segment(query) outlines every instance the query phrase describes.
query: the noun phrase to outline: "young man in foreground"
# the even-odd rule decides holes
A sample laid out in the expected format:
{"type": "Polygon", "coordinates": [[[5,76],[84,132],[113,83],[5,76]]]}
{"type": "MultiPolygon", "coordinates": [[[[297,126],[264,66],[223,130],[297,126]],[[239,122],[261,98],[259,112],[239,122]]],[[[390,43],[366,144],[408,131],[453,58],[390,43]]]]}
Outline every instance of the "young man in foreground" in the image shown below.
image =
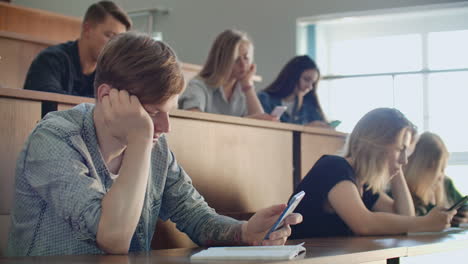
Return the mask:
{"type": "Polygon", "coordinates": [[[278,205],[260,210],[247,223],[219,215],[207,205],[203,198],[194,188],[189,177],[177,163],[168,147],[164,134],[170,131],[168,112],[176,106],[179,94],[183,91],[185,83],[180,66],[174,53],[168,46],[145,35],[126,33],[116,37],[107,44],[98,60],[95,84],[97,105],[81,104],[70,110],[51,113],[42,120],[31,134],[17,162],[15,203],[12,215],[12,224],[8,246],[8,255],[67,255],[111,253],[124,255],[130,251],[149,251],[157,219],[170,219],[198,245],[265,245],[284,244],[290,233],[290,224],[296,224],[302,221],[301,215],[292,214],[285,221],[286,225],[270,235],[270,240],[262,239],[286,205],[278,205]]]}

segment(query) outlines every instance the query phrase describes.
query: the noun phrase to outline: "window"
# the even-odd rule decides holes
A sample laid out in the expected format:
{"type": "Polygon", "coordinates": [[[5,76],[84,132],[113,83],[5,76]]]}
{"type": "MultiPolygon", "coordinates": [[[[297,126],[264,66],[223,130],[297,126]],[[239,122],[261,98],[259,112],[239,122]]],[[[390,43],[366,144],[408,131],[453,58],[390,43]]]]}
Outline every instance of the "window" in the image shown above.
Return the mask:
{"type": "Polygon", "coordinates": [[[422,66],[422,55],[420,51],[421,43],[421,36],[417,34],[405,35],[388,36],[358,39],[339,41],[333,43],[330,52],[330,66],[331,74],[341,75],[364,74],[403,71],[412,71],[421,70],[422,66]]]}
{"type": "Polygon", "coordinates": [[[323,79],[319,86],[318,95],[327,117],[331,120],[341,120],[342,124],[337,128],[341,131],[350,132],[358,120],[370,110],[379,107],[395,107],[404,113],[412,122],[416,124],[421,132],[429,130],[441,136],[449,149],[451,155],[446,173],[453,179],[463,195],[468,193],[468,54],[468,19],[468,7],[399,14],[341,18],[311,22],[299,21],[302,27],[313,27],[313,30],[301,30],[302,34],[315,34],[315,36],[303,36],[302,39],[313,40],[314,44],[305,42],[306,48],[302,48],[315,58],[321,70],[323,79]]]}

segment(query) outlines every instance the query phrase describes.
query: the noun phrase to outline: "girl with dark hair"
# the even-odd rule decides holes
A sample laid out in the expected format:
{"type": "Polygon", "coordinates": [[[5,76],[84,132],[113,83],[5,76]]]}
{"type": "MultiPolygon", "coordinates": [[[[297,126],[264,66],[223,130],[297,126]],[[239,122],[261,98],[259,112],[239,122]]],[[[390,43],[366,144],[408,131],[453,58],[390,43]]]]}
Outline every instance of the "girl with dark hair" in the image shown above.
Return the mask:
{"type": "Polygon", "coordinates": [[[288,107],[286,111],[279,119],[283,122],[324,127],[329,127],[317,96],[317,85],[320,78],[320,72],[315,62],[307,55],[302,56],[297,56],[290,60],[283,68],[273,83],[268,86],[258,94],[261,103],[266,113],[270,113],[277,106],[283,105],[288,107]]]}

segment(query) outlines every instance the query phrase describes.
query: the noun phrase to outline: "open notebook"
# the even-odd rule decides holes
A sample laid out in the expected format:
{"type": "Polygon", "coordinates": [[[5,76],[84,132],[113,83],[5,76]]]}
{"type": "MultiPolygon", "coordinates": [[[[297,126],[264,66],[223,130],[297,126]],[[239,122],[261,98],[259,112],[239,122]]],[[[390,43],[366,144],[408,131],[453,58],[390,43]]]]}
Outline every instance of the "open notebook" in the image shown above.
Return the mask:
{"type": "Polygon", "coordinates": [[[291,259],[295,257],[305,250],[303,243],[298,245],[276,246],[256,246],[234,247],[212,247],[197,253],[191,256],[191,260],[210,260],[221,259],[228,260],[226,259],[239,260],[286,260],[291,259]]]}

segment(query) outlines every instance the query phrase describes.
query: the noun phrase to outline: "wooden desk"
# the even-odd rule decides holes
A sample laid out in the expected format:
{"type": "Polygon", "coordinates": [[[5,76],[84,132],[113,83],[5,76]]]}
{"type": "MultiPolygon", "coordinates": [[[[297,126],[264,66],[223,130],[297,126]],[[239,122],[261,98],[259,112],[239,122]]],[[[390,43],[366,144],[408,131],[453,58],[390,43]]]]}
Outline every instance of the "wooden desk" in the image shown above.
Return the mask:
{"type": "Polygon", "coordinates": [[[76,39],[80,35],[81,27],[81,19],[76,17],[67,16],[60,14],[38,9],[28,8],[23,6],[5,3],[0,3],[0,30],[3,31],[14,32],[26,35],[35,38],[46,38],[53,42],[63,42],[76,39]]]}
{"type": "MultiPolygon", "coordinates": [[[[35,36],[31,36],[20,33],[5,31],[0,30],[0,87],[6,88],[8,87],[22,89],[27,73],[32,62],[37,55],[41,51],[49,46],[60,43],[43,38],[45,37],[40,38],[35,36]]],[[[183,74],[187,81],[196,76],[201,69],[202,66],[188,63],[181,63],[183,74]]],[[[262,79],[257,76],[257,80],[262,79]]],[[[75,40],[78,36],[75,38],[71,40],[75,40]]]]}
{"type": "MultiPolygon", "coordinates": [[[[317,157],[328,152],[321,142],[337,142],[329,146],[334,148],[344,142],[345,134],[331,130],[243,118],[179,110],[174,110],[171,114],[172,132],[167,135],[170,148],[175,154],[177,161],[188,173],[192,179],[194,185],[212,207],[222,214],[234,215],[246,215],[273,204],[286,202],[293,191],[294,183],[298,181],[301,170],[300,162],[294,162],[301,157],[301,148],[317,157]],[[297,142],[298,134],[317,139],[313,145],[309,141],[302,147],[297,142]]],[[[74,96],[19,89],[0,88],[0,111],[2,120],[0,132],[3,148],[7,151],[0,153],[0,235],[7,233],[2,223],[8,222],[13,192],[14,174],[17,156],[29,134],[46,111],[64,110],[83,102],[94,103],[94,99],[74,96]]],[[[172,230],[165,236],[157,236],[161,240],[155,242],[155,248],[184,247],[196,246],[182,233],[177,231],[172,223],[165,223],[165,230],[172,230]],[[166,238],[179,241],[171,244],[166,238]]],[[[312,160],[304,170],[308,170],[313,164],[312,160]]],[[[0,238],[0,250],[3,242],[0,238]]]]}
{"type": "MultiPolygon", "coordinates": [[[[0,87],[18,88],[22,88],[30,65],[39,52],[49,46],[69,41],[73,41],[79,38],[81,30],[81,19],[47,11],[10,4],[0,2],[0,87]]],[[[201,69],[202,66],[188,63],[182,63],[182,70],[187,81],[196,76],[201,69]]],[[[255,76],[254,80],[259,82],[263,79],[259,76],[255,76]]]]}
{"type": "MultiPolygon", "coordinates": [[[[291,241],[288,243],[295,244],[305,241],[306,252],[293,260],[291,262],[309,264],[320,264],[331,263],[336,264],[373,263],[399,263],[400,258],[423,254],[432,253],[434,249],[440,251],[449,252],[458,248],[468,249],[468,230],[460,229],[449,233],[438,233],[412,236],[393,236],[321,238],[291,241]]],[[[200,262],[190,262],[189,256],[202,249],[172,249],[168,250],[157,250],[146,253],[132,254],[125,256],[65,256],[41,257],[0,258],[1,263],[8,264],[25,263],[23,264],[36,263],[125,263],[148,263],[171,264],[206,263],[208,261],[200,262]]],[[[226,263],[234,264],[261,263],[292,263],[288,261],[231,261],[209,261],[211,264],[226,263]]],[[[447,263],[453,263],[451,259],[447,263]]]]}

